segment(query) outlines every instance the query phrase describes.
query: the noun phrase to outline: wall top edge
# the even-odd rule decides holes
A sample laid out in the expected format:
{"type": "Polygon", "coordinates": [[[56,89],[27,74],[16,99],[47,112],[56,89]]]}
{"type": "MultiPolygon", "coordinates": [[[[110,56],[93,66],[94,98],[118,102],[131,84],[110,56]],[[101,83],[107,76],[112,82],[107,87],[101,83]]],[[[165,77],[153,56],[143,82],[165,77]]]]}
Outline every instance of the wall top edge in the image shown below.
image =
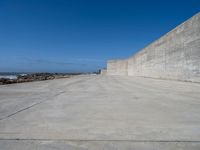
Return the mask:
{"type": "Polygon", "coordinates": [[[189,22],[195,18],[200,18],[200,12],[197,13],[190,18],[185,21],[174,28],[168,32],[166,33],[156,40],[152,42],[143,48],[133,55],[127,58],[130,59],[136,56],[137,55],[138,55],[144,51],[145,49],[146,51],[146,48],[151,46],[151,45],[155,44],[161,40],[166,36],[170,34],[175,31],[181,27],[185,24],[189,22]]]}
{"type": "Polygon", "coordinates": [[[120,62],[124,62],[129,60],[126,59],[113,59],[111,60],[106,61],[109,63],[120,62]]]}

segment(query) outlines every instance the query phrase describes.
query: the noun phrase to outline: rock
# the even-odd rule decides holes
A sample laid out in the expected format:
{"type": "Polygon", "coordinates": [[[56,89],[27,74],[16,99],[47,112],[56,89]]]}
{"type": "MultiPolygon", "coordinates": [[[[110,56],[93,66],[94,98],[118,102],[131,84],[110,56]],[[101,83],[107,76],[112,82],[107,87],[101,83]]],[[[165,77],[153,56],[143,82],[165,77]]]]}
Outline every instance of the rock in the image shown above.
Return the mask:
{"type": "Polygon", "coordinates": [[[32,73],[34,74],[20,75],[16,78],[18,79],[10,79],[4,78],[0,78],[0,85],[7,84],[17,83],[28,82],[37,81],[50,80],[62,78],[66,78],[70,77],[71,73],[70,75],[66,74],[58,73],[32,73]]]}

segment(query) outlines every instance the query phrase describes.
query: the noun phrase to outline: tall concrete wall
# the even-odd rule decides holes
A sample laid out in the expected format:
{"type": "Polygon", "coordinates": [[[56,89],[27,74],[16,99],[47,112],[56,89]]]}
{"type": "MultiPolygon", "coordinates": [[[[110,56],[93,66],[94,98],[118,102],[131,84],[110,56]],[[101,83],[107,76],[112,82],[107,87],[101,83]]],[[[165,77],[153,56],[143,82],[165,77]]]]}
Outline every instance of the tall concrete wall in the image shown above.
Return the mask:
{"type": "MultiPolygon", "coordinates": [[[[200,13],[197,14],[190,19],[180,25],[173,30],[168,33],[139,52],[135,55],[127,59],[127,75],[132,76],[140,76],[156,78],[172,79],[179,80],[189,81],[200,82],[200,13]]],[[[112,75],[123,75],[123,73],[120,74],[118,71],[121,69],[115,67],[115,70],[112,70],[112,75]]],[[[111,65],[108,61],[108,66],[111,65]]],[[[108,67],[108,73],[110,68],[108,67]]]]}
{"type": "Polygon", "coordinates": [[[101,75],[107,75],[107,70],[105,69],[101,69],[100,72],[101,75]]]}
{"type": "Polygon", "coordinates": [[[128,67],[127,69],[128,65],[128,61],[126,60],[109,60],[107,63],[107,74],[110,75],[128,75],[128,67]]]}

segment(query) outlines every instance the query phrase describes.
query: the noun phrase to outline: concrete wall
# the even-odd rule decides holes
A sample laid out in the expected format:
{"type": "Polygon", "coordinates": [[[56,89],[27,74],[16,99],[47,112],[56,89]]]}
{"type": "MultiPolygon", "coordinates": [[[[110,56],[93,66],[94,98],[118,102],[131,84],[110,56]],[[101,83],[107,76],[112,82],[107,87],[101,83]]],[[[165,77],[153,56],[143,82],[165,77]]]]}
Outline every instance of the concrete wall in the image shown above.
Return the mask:
{"type": "Polygon", "coordinates": [[[199,13],[194,16],[168,33],[139,52],[135,55],[127,59],[127,70],[126,72],[123,67],[123,72],[119,73],[121,69],[116,65],[115,61],[108,62],[108,73],[110,68],[113,75],[123,75],[125,71],[129,76],[140,76],[156,78],[173,79],[178,80],[189,81],[200,82],[200,13],[199,13]]]}
{"type": "Polygon", "coordinates": [[[128,65],[128,61],[126,60],[109,60],[107,63],[107,74],[110,75],[128,75],[128,67],[127,69],[128,65]]]}
{"type": "Polygon", "coordinates": [[[103,75],[107,75],[107,70],[105,69],[101,69],[100,74],[103,75]]]}

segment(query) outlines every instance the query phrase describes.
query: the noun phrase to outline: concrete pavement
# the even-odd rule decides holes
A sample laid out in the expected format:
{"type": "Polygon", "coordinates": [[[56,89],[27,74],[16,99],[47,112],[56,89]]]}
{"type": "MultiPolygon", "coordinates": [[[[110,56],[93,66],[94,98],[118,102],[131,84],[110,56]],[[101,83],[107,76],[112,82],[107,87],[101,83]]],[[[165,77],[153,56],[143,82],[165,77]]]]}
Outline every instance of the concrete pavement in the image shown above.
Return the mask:
{"type": "Polygon", "coordinates": [[[78,76],[67,79],[61,79],[38,82],[26,83],[0,86],[0,149],[6,150],[51,149],[57,149],[62,150],[67,149],[71,150],[78,149],[142,149],[154,150],[159,149],[165,150],[172,149],[200,149],[200,84],[195,83],[161,80],[146,78],[120,76],[101,76],[89,75],[87,76],[78,76]]]}

